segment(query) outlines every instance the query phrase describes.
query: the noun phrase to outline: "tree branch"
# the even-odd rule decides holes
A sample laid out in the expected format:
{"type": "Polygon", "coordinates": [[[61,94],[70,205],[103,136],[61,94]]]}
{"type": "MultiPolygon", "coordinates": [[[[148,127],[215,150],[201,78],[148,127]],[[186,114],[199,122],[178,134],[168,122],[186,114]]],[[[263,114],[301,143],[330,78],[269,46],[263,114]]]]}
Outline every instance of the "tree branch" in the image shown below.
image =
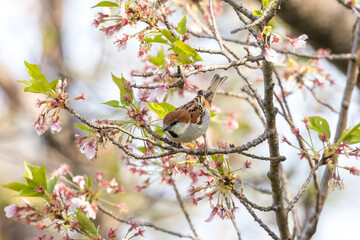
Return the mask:
{"type": "MultiPolygon", "coordinates": [[[[149,227],[162,232],[172,235],[182,238],[187,238],[195,240],[197,240],[197,239],[191,236],[171,231],[164,228],[162,228],[152,224],[152,223],[136,221],[136,223],[140,226],[149,227]]],[[[122,219],[113,214],[111,211],[102,206],[103,205],[98,204],[98,206],[99,210],[116,220],[122,223],[125,223],[130,225],[131,224],[130,222],[132,221],[122,219]]]]}
{"type": "MultiPolygon", "coordinates": [[[[354,39],[351,53],[356,55],[356,60],[349,60],[348,68],[347,73],[347,79],[346,86],[344,92],[338,121],[337,128],[334,141],[336,142],[341,136],[346,126],[349,106],[353,90],[358,78],[359,72],[360,46],[360,28],[358,22],[356,24],[356,33],[354,39]]],[[[304,226],[302,234],[300,238],[302,240],[307,240],[312,237],[316,230],[318,221],[327,196],[329,186],[328,185],[328,181],[330,180],[332,173],[331,169],[327,167],[321,181],[321,194],[319,203],[314,206],[311,213],[306,220],[304,226]]]]}
{"type": "MultiPolygon", "coordinates": [[[[265,95],[264,102],[264,106],[266,110],[265,116],[266,118],[267,128],[271,129],[273,134],[269,137],[268,142],[271,157],[280,157],[279,148],[278,135],[276,129],[276,111],[273,102],[273,91],[274,85],[272,75],[273,70],[273,66],[265,60],[263,62],[264,88],[265,95]]],[[[281,184],[280,177],[280,162],[270,162],[270,171],[268,172],[268,176],[271,182],[273,201],[278,207],[275,211],[276,215],[276,219],[281,238],[282,239],[290,239],[290,234],[287,215],[284,207],[283,196],[283,188],[281,184]]]]}

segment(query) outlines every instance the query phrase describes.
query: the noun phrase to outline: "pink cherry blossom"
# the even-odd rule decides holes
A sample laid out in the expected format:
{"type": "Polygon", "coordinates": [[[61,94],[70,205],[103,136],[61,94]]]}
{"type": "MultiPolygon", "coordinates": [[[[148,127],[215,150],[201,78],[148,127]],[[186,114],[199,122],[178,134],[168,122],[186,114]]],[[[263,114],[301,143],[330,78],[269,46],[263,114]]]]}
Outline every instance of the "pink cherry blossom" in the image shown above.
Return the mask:
{"type": "Polygon", "coordinates": [[[267,45],[265,45],[265,59],[269,62],[276,63],[280,63],[284,60],[282,55],[278,53],[273,49],[271,48],[267,45]]]}
{"type": "Polygon", "coordinates": [[[85,180],[84,176],[76,175],[78,176],[73,177],[72,181],[76,183],[80,186],[81,189],[84,189],[85,184],[85,180]]]}
{"type": "Polygon", "coordinates": [[[87,215],[89,218],[96,219],[96,215],[98,208],[98,206],[94,203],[87,205],[87,206],[85,210],[87,211],[87,215]]]}
{"type": "Polygon", "coordinates": [[[18,205],[14,204],[12,204],[4,208],[5,214],[6,212],[6,217],[9,218],[11,218],[15,216],[19,209],[18,205]]]}
{"type": "Polygon", "coordinates": [[[80,150],[80,152],[85,154],[88,159],[91,160],[95,157],[97,151],[96,149],[97,145],[95,140],[91,140],[81,146],[79,150],[80,150]]]}
{"type": "Polygon", "coordinates": [[[226,126],[227,125],[229,128],[229,129],[233,130],[237,130],[239,128],[239,124],[237,120],[232,118],[233,119],[227,120],[224,122],[226,126]]]}
{"type": "Polygon", "coordinates": [[[208,219],[205,220],[205,222],[211,222],[215,216],[218,212],[219,208],[217,206],[213,208],[211,213],[208,219]]]}
{"type": "Polygon", "coordinates": [[[64,164],[59,167],[61,168],[56,169],[52,174],[52,176],[59,177],[66,174],[70,172],[70,168],[68,164],[64,164]]]}
{"type": "Polygon", "coordinates": [[[54,134],[55,132],[59,132],[63,129],[62,128],[60,125],[60,121],[58,120],[54,120],[56,121],[52,121],[50,125],[51,133],[54,134]]]}
{"type": "Polygon", "coordinates": [[[47,123],[46,123],[44,114],[41,114],[37,120],[33,124],[33,126],[38,136],[42,135],[49,127],[47,123]]]}
{"type": "Polygon", "coordinates": [[[159,102],[163,102],[164,99],[166,95],[166,85],[164,84],[163,83],[160,87],[151,92],[148,99],[146,99],[150,102],[155,102],[155,101],[159,102]]]}
{"type": "Polygon", "coordinates": [[[308,36],[306,34],[302,34],[302,35],[295,39],[287,38],[287,39],[291,44],[295,50],[300,50],[305,48],[306,46],[306,41],[304,40],[308,39],[308,36]]]}

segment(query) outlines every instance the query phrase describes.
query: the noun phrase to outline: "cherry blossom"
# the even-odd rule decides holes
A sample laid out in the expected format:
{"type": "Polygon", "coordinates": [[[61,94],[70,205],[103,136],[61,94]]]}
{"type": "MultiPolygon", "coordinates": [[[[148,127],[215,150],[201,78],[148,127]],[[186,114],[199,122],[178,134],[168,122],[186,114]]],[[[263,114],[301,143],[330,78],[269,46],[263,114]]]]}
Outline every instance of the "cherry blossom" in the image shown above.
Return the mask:
{"type": "Polygon", "coordinates": [[[6,217],[9,218],[10,218],[14,217],[17,213],[19,209],[18,205],[14,204],[12,204],[4,208],[5,214],[6,212],[6,217]]]}
{"type": "Polygon", "coordinates": [[[78,175],[72,178],[73,182],[77,183],[81,189],[84,189],[85,184],[85,180],[84,176],[83,176],[78,175]]]}
{"type": "Polygon", "coordinates": [[[265,45],[265,59],[269,62],[276,63],[280,63],[284,60],[283,55],[280,54],[273,49],[271,48],[267,45],[265,45]]]}
{"type": "Polygon", "coordinates": [[[308,36],[305,34],[300,35],[298,38],[294,39],[288,38],[286,39],[291,43],[292,47],[296,50],[300,50],[305,48],[306,46],[306,41],[304,40],[308,39],[308,36]]]}
{"type": "Polygon", "coordinates": [[[166,87],[165,83],[164,85],[163,83],[161,86],[150,93],[148,100],[150,102],[163,102],[163,101],[165,97],[167,92],[166,87]]]}
{"type": "Polygon", "coordinates": [[[93,140],[91,140],[81,146],[79,150],[80,150],[81,153],[84,153],[89,160],[92,160],[96,155],[97,149],[96,151],[97,145],[97,141],[93,140]]]}
{"type": "Polygon", "coordinates": [[[50,127],[52,135],[53,134],[56,132],[60,132],[62,129],[61,125],[60,127],[60,122],[57,118],[57,120],[51,122],[50,127]]]}

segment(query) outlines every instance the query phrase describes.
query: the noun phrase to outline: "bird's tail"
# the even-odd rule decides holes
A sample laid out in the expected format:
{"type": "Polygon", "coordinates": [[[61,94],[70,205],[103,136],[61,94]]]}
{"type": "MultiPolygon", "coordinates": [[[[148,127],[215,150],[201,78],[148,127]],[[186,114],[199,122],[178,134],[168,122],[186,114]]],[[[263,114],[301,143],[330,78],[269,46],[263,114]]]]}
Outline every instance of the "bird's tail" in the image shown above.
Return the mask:
{"type": "Polygon", "coordinates": [[[210,84],[205,94],[205,97],[210,104],[211,104],[214,97],[218,89],[224,82],[228,77],[227,76],[221,77],[217,74],[213,77],[213,79],[210,84]]]}

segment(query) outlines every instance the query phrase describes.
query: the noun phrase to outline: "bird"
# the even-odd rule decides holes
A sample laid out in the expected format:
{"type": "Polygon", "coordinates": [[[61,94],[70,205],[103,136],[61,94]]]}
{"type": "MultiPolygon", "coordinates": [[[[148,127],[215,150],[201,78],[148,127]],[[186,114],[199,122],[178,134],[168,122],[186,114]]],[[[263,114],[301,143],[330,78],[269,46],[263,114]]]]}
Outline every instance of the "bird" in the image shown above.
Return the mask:
{"type": "Polygon", "coordinates": [[[210,123],[210,108],[215,95],[218,89],[224,82],[228,77],[226,76],[220,77],[217,73],[213,78],[207,90],[206,91],[200,90],[197,92],[197,96],[192,100],[185,104],[166,114],[163,120],[163,126],[162,131],[166,133],[167,137],[174,142],[179,143],[183,143],[190,142],[196,139],[201,136],[204,136],[205,146],[204,146],[206,150],[206,137],[205,135],[210,123]]]}

